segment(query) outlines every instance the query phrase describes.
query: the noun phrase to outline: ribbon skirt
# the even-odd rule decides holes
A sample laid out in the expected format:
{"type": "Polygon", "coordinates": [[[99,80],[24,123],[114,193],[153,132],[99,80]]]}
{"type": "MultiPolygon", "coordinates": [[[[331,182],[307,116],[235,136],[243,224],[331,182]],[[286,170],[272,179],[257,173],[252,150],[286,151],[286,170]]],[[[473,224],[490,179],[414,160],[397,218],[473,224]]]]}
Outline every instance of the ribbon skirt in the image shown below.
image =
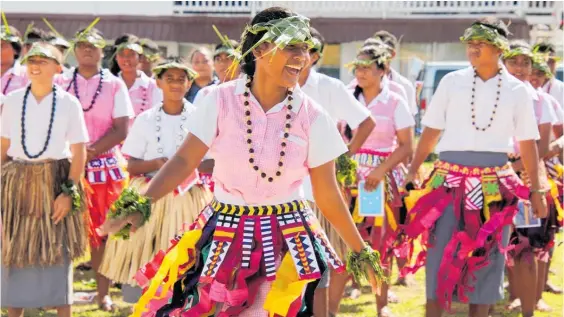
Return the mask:
{"type": "Polygon", "coordinates": [[[263,315],[295,316],[302,308],[301,296],[308,284],[317,282],[329,265],[337,271],[345,270],[343,264],[336,254],[307,203],[298,201],[280,205],[256,207],[228,205],[214,201],[202,211],[198,219],[182,237],[178,237],[171,248],[161,254],[143,270],[140,285],[147,286],[147,279],[151,280],[136,308],[135,317],[145,312],[144,316],[172,316],[178,312],[183,316],[241,316],[258,306],[263,315]]]}

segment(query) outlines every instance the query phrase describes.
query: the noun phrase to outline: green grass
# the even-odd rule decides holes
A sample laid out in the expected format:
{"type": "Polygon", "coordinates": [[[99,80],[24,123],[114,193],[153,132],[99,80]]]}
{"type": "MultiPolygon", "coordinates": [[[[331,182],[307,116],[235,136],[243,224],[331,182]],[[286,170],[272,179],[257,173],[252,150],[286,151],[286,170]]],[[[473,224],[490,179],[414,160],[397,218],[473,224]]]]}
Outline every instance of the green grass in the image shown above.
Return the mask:
{"type": "MultiPolygon", "coordinates": [[[[424,285],[424,272],[420,271],[415,275],[416,285],[410,288],[393,286],[392,291],[401,299],[399,304],[390,304],[390,308],[396,317],[424,317],[425,290],[424,285]]],[[[342,300],[340,316],[347,317],[361,317],[376,316],[376,311],[373,295],[369,294],[370,290],[366,286],[362,296],[356,300],[346,299],[342,300]]],[[[98,309],[96,304],[73,306],[73,316],[78,317],[123,317],[128,316],[129,306],[121,301],[121,291],[115,288],[111,288],[111,295],[120,311],[112,313],[103,312],[98,309]]],[[[563,287],[564,267],[564,247],[561,245],[556,248],[552,267],[555,273],[549,277],[552,283],[559,287],[563,287]]],[[[563,317],[563,296],[544,293],[544,299],[554,310],[549,313],[537,313],[535,317],[563,317]]],[[[75,270],[74,291],[95,291],[95,287],[84,283],[93,278],[92,271],[86,273],[75,270]]],[[[508,312],[504,310],[505,300],[496,306],[492,317],[517,317],[521,314],[517,312],[508,312]]],[[[25,317],[57,317],[55,310],[29,310],[25,312],[25,317]]],[[[454,314],[444,316],[459,317],[467,317],[467,306],[454,303],[453,308],[454,314]]],[[[562,241],[563,235],[559,234],[557,240],[562,241]]],[[[2,309],[2,316],[6,316],[6,311],[2,309]]],[[[398,272],[394,272],[393,281],[396,277],[398,272]]]]}

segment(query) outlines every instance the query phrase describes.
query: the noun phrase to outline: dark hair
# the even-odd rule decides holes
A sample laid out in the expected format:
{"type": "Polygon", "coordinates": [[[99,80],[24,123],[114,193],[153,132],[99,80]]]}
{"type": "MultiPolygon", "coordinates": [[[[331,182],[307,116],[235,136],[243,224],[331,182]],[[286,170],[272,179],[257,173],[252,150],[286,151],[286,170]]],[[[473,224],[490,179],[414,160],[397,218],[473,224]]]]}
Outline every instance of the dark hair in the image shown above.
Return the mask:
{"type": "Polygon", "coordinates": [[[394,50],[396,49],[398,42],[396,36],[385,30],[381,30],[376,32],[373,36],[374,39],[379,39],[383,42],[388,45],[394,50]]]}
{"type": "MultiPolygon", "coordinates": [[[[358,51],[357,56],[362,55],[366,55],[375,60],[382,55],[382,48],[377,46],[364,46],[358,51]]],[[[384,70],[386,69],[386,65],[377,61],[375,63],[378,69],[384,70]]]]}
{"type": "MultiPolygon", "coordinates": [[[[185,59],[179,56],[170,56],[165,59],[157,64],[156,66],[160,66],[171,63],[186,64],[186,63],[185,59]]],[[[165,70],[155,75],[159,79],[161,79],[166,70],[165,70]]]]}
{"type": "Polygon", "coordinates": [[[36,27],[32,27],[27,34],[24,34],[25,39],[23,39],[25,45],[26,44],[32,44],[36,42],[46,41],[47,37],[47,33],[43,30],[36,27]]]}
{"type": "MultiPolygon", "coordinates": [[[[228,41],[231,47],[235,49],[236,49],[239,47],[240,43],[234,40],[230,39],[228,41]]],[[[216,45],[214,49],[217,50],[221,48],[229,48],[229,46],[224,44],[225,43],[220,43],[216,45]]]]}
{"type": "Polygon", "coordinates": [[[543,53],[552,53],[552,54],[556,53],[556,51],[555,47],[552,43],[548,42],[541,42],[534,45],[534,49],[538,51],[536,52],[543,53]]]}
{"type": "Polygon", "coordinates": [[[474,22],[474,24],[480,24],[493,29],[497,31],[501,36],[507,38],[510,34],[508,27],[501,19],[492,16],[489,16],[481,18],[474,22]]]}
{"type": "Polygon", "coordinates": [[[228,41],[230,45],[225,45],[227,44],[221,43],[217,44],[214,49],[214,55],[213,58],[217,57],[216,53],[215,52],[216,51],[220,49],[230,49],[228,48],[238,49],[240,45],[239,42],[235,41],[236,40],[229,39],[228,41]]]}
{"type": "Polygon", "coordinates": [[[529,44],[524,40],[519,39],[515,39],[515,40],[510,41],[509,46],[510,50],[516,49],[518,48],[531,49],[531,45],[529,44]]]}
{"type": "MultiPolygon", "coordinates": [[[[310,26],[309,30],[312,37],[316,39],[321,43],[321,47],[319,49],[317,48],[312,48],[309,53],[314,53],[318,52],[320,55],[323,54],[326,43],[325,39],[320,32],[316,29],[310,26]]],[[[313,63],[314,66],[321,60],[319,59],[313,63]]]]}
{"type": "Polygon", "coordinates": [[[139,38],[136,36],[132,34],[124,34],[118,37],[117,37],[114,43],[114,47],[112,49],[112,54],[113,58],[112,58],[110,71],[115,75],[117,76],[118,74],[121,70],[117,62],[116,55],[117,57],[117,47],[122,44],[127,43],[132,43],[139,44],[139,38]]]}
{"type": "MultiPolygon", "coordinates": [[[[15,42],[17,43],[11,42],[10,43],[14,51],[14,60],[17,60],[20,56],[21,51],[22,47],[21,43],[15,42]]],[[[19,30],[13,26],[9,25],[8,27],[11,34],[21,39],[21,34],[19,30]]]]}
{"type": "MultiPolygon", "coordinates": [[[[250,24],[253,25],[279,19],[281,19],[297,15],[289,9],[280,7],[270,7],[256,14],[250,24]]],[[[242,52],[245,53],[252,47],[262,38],[266,31],[262,31],[254,34],[246,32],[241,40],[242,44],[242,52]]],[[[243,59],[241,63],[241,68],[244,73],[250,76],[254,75],[256,69],[255,58],[251,51],[243,59]]]]}
{"type": "Polygon", "coordinates": [[[143,38],[139,40],[139,41],[144,50],[148,50],[150,53],[154,54],[160,52],[159,47],[155,42],[148,38],[143,38]]]}

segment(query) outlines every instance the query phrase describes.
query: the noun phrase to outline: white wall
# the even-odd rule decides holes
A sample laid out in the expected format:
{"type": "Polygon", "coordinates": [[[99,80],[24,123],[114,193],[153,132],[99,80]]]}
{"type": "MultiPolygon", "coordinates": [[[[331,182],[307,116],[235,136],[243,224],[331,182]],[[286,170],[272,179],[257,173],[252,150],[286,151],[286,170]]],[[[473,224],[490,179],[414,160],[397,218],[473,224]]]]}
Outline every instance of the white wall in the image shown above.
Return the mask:
{"type": "Polygon", "coordinates": [[[41,1],[1,0],[1,8],[8,16],[9,21],[9,13],[27,13],[50,14],[76,14],[99,15],[125,15],[158,16],[165,16],[172,15],[173,11],[173,1],[41,1]]]}

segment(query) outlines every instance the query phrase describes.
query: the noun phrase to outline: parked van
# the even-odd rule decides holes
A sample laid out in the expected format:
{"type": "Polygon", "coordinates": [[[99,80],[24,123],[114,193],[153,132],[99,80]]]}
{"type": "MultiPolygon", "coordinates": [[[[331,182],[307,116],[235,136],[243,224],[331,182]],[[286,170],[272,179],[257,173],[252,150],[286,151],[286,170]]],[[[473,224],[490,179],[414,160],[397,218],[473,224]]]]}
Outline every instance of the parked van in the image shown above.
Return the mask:
{"type": "Polygon", "coordinates": [[[418,98],[417,99],[420,110],[424,110],[430,101],[441,79],[447,74],[453,71],[459,70],[470,66],[470,62],[453,62],[438,61],[434,62],[427,62],[417,77],[416,85],[418,98]]]}

